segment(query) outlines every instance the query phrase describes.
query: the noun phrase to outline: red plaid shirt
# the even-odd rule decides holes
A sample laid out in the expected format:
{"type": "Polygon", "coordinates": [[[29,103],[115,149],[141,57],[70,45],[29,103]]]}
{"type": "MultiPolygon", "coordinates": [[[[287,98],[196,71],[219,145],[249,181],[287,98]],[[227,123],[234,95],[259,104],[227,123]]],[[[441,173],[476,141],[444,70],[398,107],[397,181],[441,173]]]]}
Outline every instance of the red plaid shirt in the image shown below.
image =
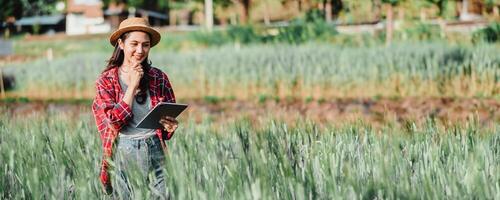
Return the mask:
{"type": "MultiPolygon", "coordinates": [[[[131,107],[122,100],[124,95],[119,83],[118,66],[102,73],[96,82],[96,95],[93,101],[92,108],[93,113],[102,142],[103,152],[103,158],[101,164],[100,181],[105,186],[111,186],[110,177],[108,171],[109,165],[107,160],[112,158],[112,152],[113,144],[122,126],[124,126],[133,115],[131,107]]],[[[175,97],[170,83],[166,74],[157,68],[151,67],[148,73],[151,78],[149,85],[149,89],[152,108],[159,102],[168,102],[175,103],[175,97]]],[[[166,139],[168,140],[172,137],[173,133],[168,133],[161,129],[157,129],[157,135],[162,143],[162,147],[165,148],[163,140],[166,139]]]]}

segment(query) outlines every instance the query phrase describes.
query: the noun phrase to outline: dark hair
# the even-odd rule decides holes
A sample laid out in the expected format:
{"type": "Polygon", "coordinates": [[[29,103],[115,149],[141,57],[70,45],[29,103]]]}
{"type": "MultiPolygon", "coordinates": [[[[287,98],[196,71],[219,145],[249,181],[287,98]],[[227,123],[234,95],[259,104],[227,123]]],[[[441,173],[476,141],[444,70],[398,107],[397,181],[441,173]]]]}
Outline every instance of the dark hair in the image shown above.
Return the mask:
{"type": "MultiPolygon", "coordinates": [[[[149,88],[149,82],[151,78],[148,73],[151,68],[151,60],[150,62],[147,56],[141,63],[144,73],[140,81],[139,86],[140,91],[139,91],[137,95],[135,95],[135,99],[137,103],[142,104],[146,102],[147,96],[147,91],[149,88]]],[[[109,70],[114,68],[119,67],[123,64],[124,58],[124,54],[123,50],[119,47],[118,42],[116,42],[115,48],[109,60],[107,60],[108,63],[106,67],[103,72],[105,72],[109,70]]],[[[120,36],[120,38],[123,42],[127,38],[128,38],[130,32],[126,32],[120,36]]],[[[147,33],[150,39],[151,37],[149,33],[148,33],[147,33]]]]}

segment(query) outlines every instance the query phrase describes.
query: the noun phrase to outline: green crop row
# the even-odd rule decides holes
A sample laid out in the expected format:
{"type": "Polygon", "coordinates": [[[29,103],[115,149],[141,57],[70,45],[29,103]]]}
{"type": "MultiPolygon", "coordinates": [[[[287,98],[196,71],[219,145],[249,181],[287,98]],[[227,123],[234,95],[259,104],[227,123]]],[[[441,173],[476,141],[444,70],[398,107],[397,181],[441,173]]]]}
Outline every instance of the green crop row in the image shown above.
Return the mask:
{"type": "MultiPolygon", "coordinates": [[[[308,43],[301,45],[289,45],[283,44],[215,47],[190,51],[158,51],[152,50],[150,58],[154,65],[168,73],[175,90],[181,98],[202,98],[206,96],[229,97],[240,99],[253,99],[259,96],[293,97],[302,98],[368,97],[444,96],[451,97],[498,97],[500,93],[500,60],[499,47],[495,45],[460,46],[438,43],[401,43],[390,46],[356,47],[341,47],[317,43],[308,43]]],[[[18,96],[51,98],[69,97],[84,98],[93,98],[94,81],[105,66],[105,61],[112,53],[89,52],[73,54],[53,61],[40,60],[28,63],[15,65],[6,68],[4,73],[15,75],[17,87],[11,92],[18,96]]]]}
{"type": "MultiPolygon", "coordinates": [[[[500,126],[485,130],[473,122],[446,128],[438,127],[430,120],[427,124],[420,126],[411,123],[404,129],[389,127],[375,130],[361,123],[334,128],[330,127],[320,128],[312,123],[298,123],[292,126],[275,121],[268,121],[261,127],[255,128],[247,121],[243,119],[226,126],[205,121],[198,124],[188,121],[184,122],[172,140],[167,143],[169,150],[166,167],[168,188],[174,199],[372,199],[500,199],[500,126]]],[[[21,118],[2,114],[0,120],[0,198],[9,199],[100,199],[102,195],[98,176],[101,153],[99,137],[90,114],[83,113],[75,117],[47,113],[21,118]]],[[[139,178],[132,176],[129,180],[139,198],[149,199],[149,190],[139,178]]]]}

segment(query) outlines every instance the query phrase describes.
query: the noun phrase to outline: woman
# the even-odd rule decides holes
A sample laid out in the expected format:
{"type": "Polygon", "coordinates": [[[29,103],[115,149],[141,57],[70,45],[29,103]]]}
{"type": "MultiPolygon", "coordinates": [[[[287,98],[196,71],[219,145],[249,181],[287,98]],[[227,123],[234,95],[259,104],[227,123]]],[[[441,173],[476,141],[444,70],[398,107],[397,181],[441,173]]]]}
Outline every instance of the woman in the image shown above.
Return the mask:
{"type": "Polygon", "coordinates": [[[107,194],[115,194],[122,198],[132,198],[133,192],[128,181],[130,169],[139,169],[143,176],[151,185],[152,193],[162,197],[166,197],[163,166],[165,159],[166,146],[164,140],[169,140],[177,128],[178,123],[175,119],[167,117],[162,118],[160,122],[165,129],[150,129],[134,128],[142,117],[159,102],[170,102],[175,103],[175,97],[169,81],[167,75],[157,68],[152,67],[148,57],[150,49],[158,43],[161,37],[158,31],[154,30],[144,18],[129,18],[120,23],[119,28],[110,37],[110,42],[115,48],[107,66],[96,82],[96,95],[93,102],[92,109],[103,145],[103,158],[101,166],[100,179],[107,194]],[[117,173],[112,183],[109,171],[111,158],[117,173]],[[152,174],[153,180],[147,179],[152,174]]]}

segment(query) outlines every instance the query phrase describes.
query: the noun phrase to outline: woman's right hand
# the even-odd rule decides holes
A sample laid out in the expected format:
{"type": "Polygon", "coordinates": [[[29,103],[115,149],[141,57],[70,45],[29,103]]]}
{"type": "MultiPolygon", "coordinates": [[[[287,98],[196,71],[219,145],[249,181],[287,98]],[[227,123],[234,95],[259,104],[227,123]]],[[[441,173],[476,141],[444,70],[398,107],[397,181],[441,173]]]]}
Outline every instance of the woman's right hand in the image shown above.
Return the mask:
{"type": "Polygon", "coordinates": [[[131,66],[131,70],[129,74],[130,78],[130,87],[136,89],[139,87],[140,81],[144,73],[143,68],[142,70],[142,65],[139,63],[135,63],[131,66]]]}
{"type": "Polygon", "coordinates": [[[140,63],[134,63],[130,68],[127,74],[129,81],[128,83],[128,87],[123,98],[123,100],[127,105],[132,106],[133,102],[134,96],[138,93],[137,90],[139,87],[141,78],[142,78],[144,72],[140,63]]]}

